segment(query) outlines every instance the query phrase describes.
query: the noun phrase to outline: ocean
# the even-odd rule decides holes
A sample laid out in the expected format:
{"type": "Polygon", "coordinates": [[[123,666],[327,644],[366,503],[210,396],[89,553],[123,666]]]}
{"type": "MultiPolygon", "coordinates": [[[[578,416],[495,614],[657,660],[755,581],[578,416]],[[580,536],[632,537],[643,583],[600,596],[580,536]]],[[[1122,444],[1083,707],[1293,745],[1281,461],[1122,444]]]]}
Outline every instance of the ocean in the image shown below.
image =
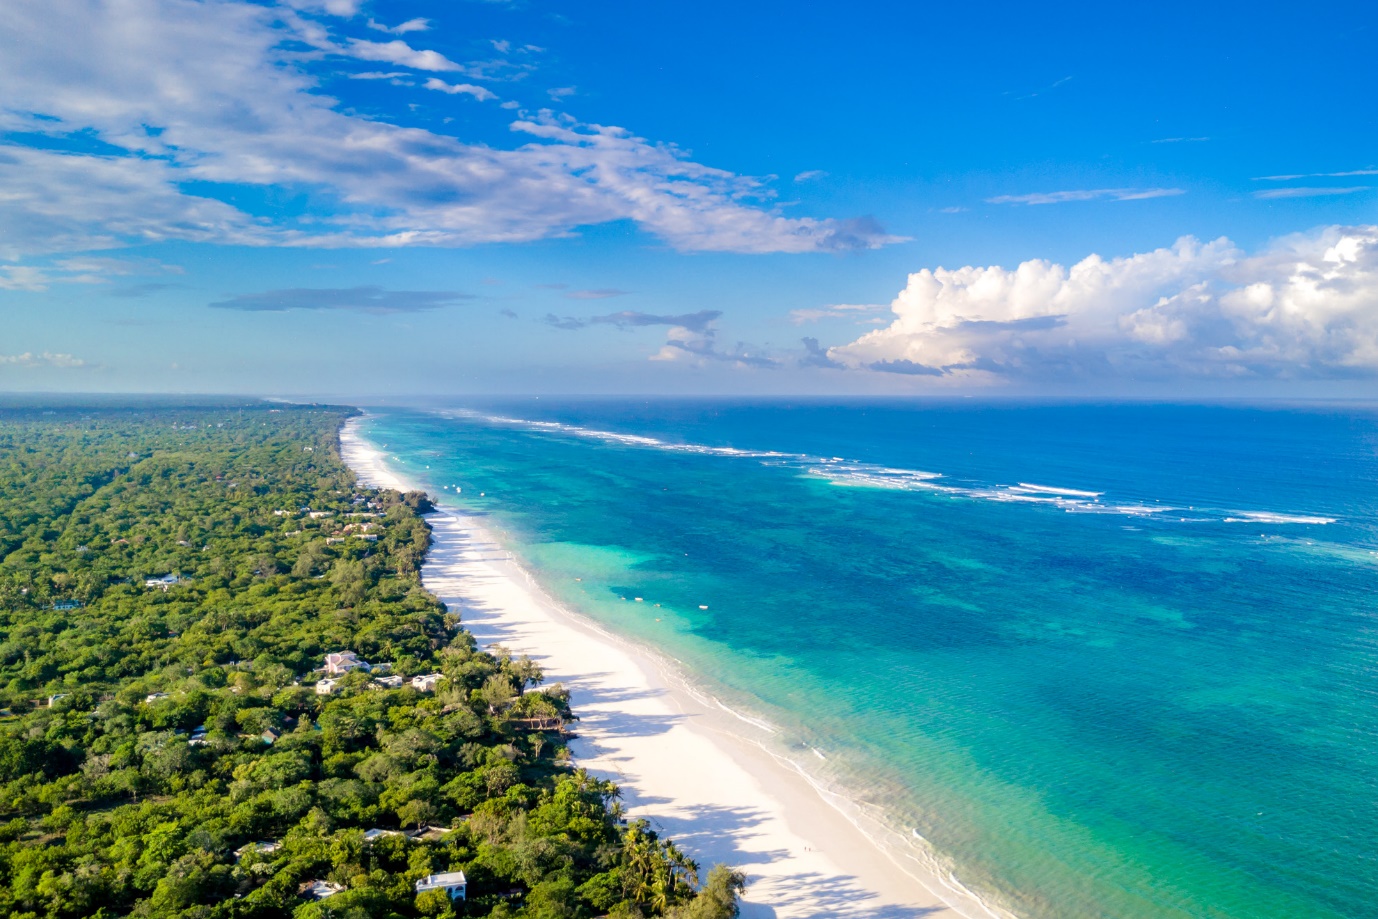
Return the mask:
{"type": "Polygon", "coordinates": [[[486,520],[556,599],[607,627],[681,662],[704,688],[734,709],[773,726],[773,742],[825,784],[884,814],[886,821],[983,897],[1026,919],[1100,917],[1378,917],[1378,408],[1348,405],[1200,406],[877,401],[527,399],[374,410],[362,429],[406,476],[486,520]]]}

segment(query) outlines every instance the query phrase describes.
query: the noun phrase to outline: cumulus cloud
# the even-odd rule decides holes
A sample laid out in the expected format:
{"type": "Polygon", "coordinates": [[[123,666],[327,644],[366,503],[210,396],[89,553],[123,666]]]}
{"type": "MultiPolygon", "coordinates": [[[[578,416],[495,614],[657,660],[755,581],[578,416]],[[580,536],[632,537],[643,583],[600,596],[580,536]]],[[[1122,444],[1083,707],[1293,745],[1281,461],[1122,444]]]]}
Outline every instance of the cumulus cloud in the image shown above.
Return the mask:
{"type": "Polygon", "coordinates": [[[39,353],[25,352],[20,354],[8,355],[0,354],[0,366],[15,366],[27,368],[42,368],[77,369],[91,366],[84,360],[67,353],[45,352],[39,353]]]}
{"type": "Polygon", "coordinates": [[[292,310],[346,310],[380,314],[424,311],[452,305],[463,300],[473,299],[473,295],[452,291],[392,291],[374,285],[340,289],[320,289],[300,288],[265,291],[261,293],[241,295],[209,304],[213,308],[229,309],[251,312],[280,312],[292,310]]]}
{"type": "Polygon", "coordinates": [[[336,33],[354,27],[357,2],[297,0],[288,6],[238,0],[204,3],[193,0],[13,0],[0,6],[0,132],[49,135],[42,146],[0,141],[0,258],[175,240],[250,245],[350,246],[463,245],[556,238],[586,226],[628,219],[678,249],[695,251],[800,252],[873,248],[895,240],[873,221],[786,217],[771,202],[773,193],[764,181],[696,163],[675,148],[612,126],[586,125],[548,111],[522,117],[510,125],[514,142],[503,149],[351,112],[321,90],[321,79],[341,59],[376,61],[430,73],[454,72],[477,82],[522,70],[510,61],[460,63],[400,40],[380,42],[336,33]],[[238,185],[281,188],[311,203],[303,218],[251,216],[217,197],[214,189],[238,185]],[[345,17],[326,21],[294,10],[345,17]]]}
{"type": "Polygon", "coordinates": [[[1184,194],[1185,190],[1178,188],[1103,188],[1094,189],[1068,190],[1017,195],[1003,195],[986,199],[987,203],[998,204],[1029,205],[1040,205],[1099,200],[1124,201],[1143,200],[1184,194]]]}
{"type": "Polygon", "coordinates": [[[1186,236],[1170,247],[1110,260],[1094,254],[1069,267],[1043,260],[1029,260],[1010,270],[999,266],[925,269],[913,274],[891,306],[892,323],[827,352],[828,358],[854,369],[929,376],[946,383],[1059,382],[1115,377],[1331,378],[1378,374],[1378,226],[1332,227],[1283,239],[1251,256],[1224,238],[1205,243],[1186,236]]]}

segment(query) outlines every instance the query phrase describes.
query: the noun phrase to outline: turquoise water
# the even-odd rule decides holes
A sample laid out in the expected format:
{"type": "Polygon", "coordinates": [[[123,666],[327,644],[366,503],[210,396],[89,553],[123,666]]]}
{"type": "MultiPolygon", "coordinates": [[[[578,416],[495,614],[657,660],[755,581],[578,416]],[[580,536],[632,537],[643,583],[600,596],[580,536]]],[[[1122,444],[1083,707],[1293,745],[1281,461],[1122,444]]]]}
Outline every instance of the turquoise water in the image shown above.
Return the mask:
{"type": "Polygon", "coordinates": [[[611,627],[678,657],[726,699],[779,725],[782,745],[820,750],[814,769],[927,839],[969,887],[1023,917],[1352,917],[1378,915],[1378,613],[1378,413],[1363,407],[1004,406],[975,404],[542,401],[380,412],[364,432],[446,500],[487,516],[557,597],[611,627]]]}

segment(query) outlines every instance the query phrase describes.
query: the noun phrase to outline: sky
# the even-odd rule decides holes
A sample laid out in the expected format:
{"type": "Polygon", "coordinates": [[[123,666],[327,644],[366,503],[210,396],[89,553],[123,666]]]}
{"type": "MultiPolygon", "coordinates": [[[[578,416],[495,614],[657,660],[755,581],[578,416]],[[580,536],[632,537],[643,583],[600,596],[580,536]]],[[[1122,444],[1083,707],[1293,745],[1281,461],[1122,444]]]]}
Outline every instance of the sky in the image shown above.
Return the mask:
{"type": "Polygon", "coordinates": [[[672,3],[511,0],[6,0],[0,17],[0,391],[232,392],[353,398],[482,393],[653,394],[953,394],[1152,397],[1374,397],[1378,385],[1378,5],[1340,2],[1314,9],[1255,3],[672,3]]]}

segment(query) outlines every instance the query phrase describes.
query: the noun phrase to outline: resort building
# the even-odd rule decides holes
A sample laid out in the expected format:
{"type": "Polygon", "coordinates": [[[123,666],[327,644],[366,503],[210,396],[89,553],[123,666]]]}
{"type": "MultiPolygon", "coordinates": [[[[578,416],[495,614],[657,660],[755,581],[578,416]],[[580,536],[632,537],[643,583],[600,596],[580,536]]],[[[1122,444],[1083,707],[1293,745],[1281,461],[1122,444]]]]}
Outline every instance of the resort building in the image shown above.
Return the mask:
{"type": "Polygon", "coordinates": [[[430,673],[432,674],[419,675],[412,678],[411,685],[420,692],[434,692],[439,681],[443,679],[443,675],[438,673],[430,673]]]}
{"type": "Polygon", "coordinates": [[[377,839],[390,836],[400,836],[405,835],[399,831],[375,828],[364,831],[364,842],[371,842],[377,839]]]}
{"type": "Polygon", "coordinates": [[[461,870],[430,875],[416,882],[415,888],[418,894],[433,890],[444,890],[451,900],[465,899],[467,882],[464,874],[461,870]]]}
{"type": "Polygon", "coordinates": [[[180,576],[170,573],[161,576],[149,578],[145,580],[145,587],[148,589],[159,589],[165,592],[172,586],[181,582],[180,576]]]}
{"type": "Polygon", "coordinates": [[[264,842],[250,842],[233,851],[237,861],[251,853],[256,852],[264,854],[269,854],[280,849],[282,845],[280,841],[268,841],[264,842]]]}
{"type": "Polygon", "coordinates": [[[374,679],[371,685],[373,688],[384,689],[396,689],[401,687],[405,683],[405,678],[400,675],[390,675],[379,677],[374,679]]]}
{"type": "Polygon", "coordinates": [[[337,684],[335,680],[326,678],[319,681],[315,684],[315,692],[319,695],[331,695],[335,691],[337,684]]]}
{"type": "Polygon", "coordinates": [[[324,669],[327,674],[333,676],[344,674],[354,669],[370,670],[370,666],[366,662],[359,660],[355,652],[349,651],[328,653],[325,657],[325,664],[324,669]]]}
{"type": "Polygon", "coordinates": [[[342,885],[323,880],[310,880],[301,884],[298,889],[299,896],[310,899],[322,900],[341,892],[345,889],[342,885]]]}

